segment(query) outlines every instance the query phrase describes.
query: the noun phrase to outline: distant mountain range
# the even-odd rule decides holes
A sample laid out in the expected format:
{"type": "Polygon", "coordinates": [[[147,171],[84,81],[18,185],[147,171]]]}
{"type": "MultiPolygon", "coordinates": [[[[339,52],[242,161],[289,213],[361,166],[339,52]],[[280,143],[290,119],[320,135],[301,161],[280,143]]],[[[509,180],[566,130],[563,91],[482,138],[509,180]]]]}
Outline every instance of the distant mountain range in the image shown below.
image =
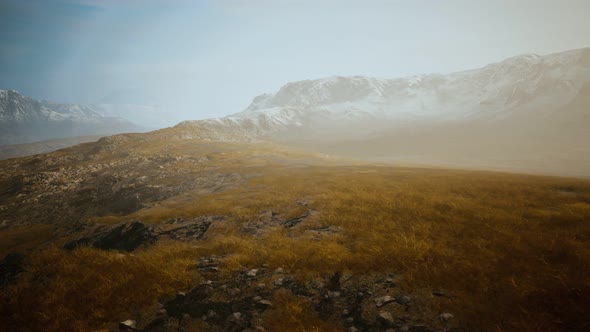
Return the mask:
{"type": "MultiPolygon", "coordinates": [[[[434,74],[392,79],[383,79],[359,76],[349,77],[334,77],[288,83],[274,93],[257,96],[244,111],[220,118],[183,122],[164,132],[169,135],[215,141],[269,141],[312,149],[320,152],[373,160],[512,170],[590,176],[590,49],[586,48],[542,56],[532,54],[517,56],[477,69],[447,74],[434,74]]],[[[0,142],[4,144],[73,136],[103,135],[142,130],[130,122],[111,116],[126,113],[128,118],[141,118],[145,113],[157,118],[159,111],[131,105],[98,105],[86,106],[43,102],[24,97],[14,91],[0,91],[0,142]]],[[[36,146],[30,151],[43,151],[36,146]]]]}
{"type": "Polygon", "coordinates": [[[26,143],[51,139],[96,135],[108,135],[125,132],[132,132],[145,131],[146,129],[122,118],[103,112],[103,108],[92,107],[75,104],[65,104],[46,101],[40,101],[24,96],[13,90],[0,90],[0,145],[26,143]]]}
{"type": "Polygon", "coordinates": [[[288,83],[275,93],[259,95],[244,111],[223,118],[183,122],[176,126],[182,135],[213,140],[268,140],[314,148],[326,152],[380,160],[468,166],[502,168],[515,166],[519,169],[590,174],[590,73],[590,48],[542,56],[531,54],[518,56],[477,69],[443,75],[435,74],[393,79],[382,79],[359,76],[349,77],[336,77],[288,83]]]}

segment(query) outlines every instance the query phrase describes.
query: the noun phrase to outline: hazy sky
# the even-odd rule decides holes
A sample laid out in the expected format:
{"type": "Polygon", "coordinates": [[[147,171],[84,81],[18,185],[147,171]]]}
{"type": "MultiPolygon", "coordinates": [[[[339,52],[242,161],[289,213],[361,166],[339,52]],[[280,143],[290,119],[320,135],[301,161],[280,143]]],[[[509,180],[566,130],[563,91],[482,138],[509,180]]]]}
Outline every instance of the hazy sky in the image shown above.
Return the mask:
{"type": "Polygon", "coordinates": [[[393,77],[435,72],[442,73],[477,67],[515,55],[532,52],[542,54],[590,46],[590,1],[586,0],[404,0],[358,0],[224,0],[198,1],[0,0],[0,89],[15,89],[31,97],[82,103],[136,103],[162,105],[170,122],[226,115],[244,109],[255,95],[275,91],[286,82],[337,75],[364,75],[382,77],[393,77]]]}

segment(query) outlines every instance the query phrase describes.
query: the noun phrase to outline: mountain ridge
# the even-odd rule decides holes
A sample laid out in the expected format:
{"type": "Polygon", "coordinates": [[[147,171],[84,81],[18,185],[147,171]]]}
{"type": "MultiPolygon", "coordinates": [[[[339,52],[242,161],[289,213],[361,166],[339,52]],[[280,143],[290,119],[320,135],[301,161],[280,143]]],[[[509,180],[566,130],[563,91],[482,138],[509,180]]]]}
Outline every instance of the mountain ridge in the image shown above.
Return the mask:
{"type": "Polygon", "coordinates": [[[561,166],[567,166],[569,174],[588,176],[586,169],[590,169],[590,152],[588,128],[590,103],[587,99],[579,97],[590,82],[590,47],[545,55],[526,54],[513,57],[480,68],[445,74],[427,74],[401,78],[385,79],[360,76],[340,76],[286,83],[277,92],[257,95],[243,111],[220,118],[181,122],[175,128],[185,135],[210,140],[247,141],[266,140],[355,157],[383,160],[422,161],[427,164],[438,163],[455,165],[458,156],[470,155],[470,160],[479,162],[468,166],[509,168],[514,164],[528,165],[522,171],[550,169],[551,173],[560,172],[561,166]],[[360,142],[368,142],[361,150],[350,148],[360,142]],[[538,155],[532,160],[531,145],[538,155]],[[552,167],[539,166],[550,162],[552,167]],[[579,101],[573,106],[568,106],[575,100],[579,101]]]}
{"type": "Polygon", "coordinates": [[[91,107],[79,104],[61,103],[35,99],[21,95],[17,90],[0,90],[0,126],[1,130],[0,139],[0,145],[29,143],[37,141],[93,135],[108,135],[131,131],[145,131],[141,127],[129,121],[119,117],[107,116],[95,110],[91,107]]]}

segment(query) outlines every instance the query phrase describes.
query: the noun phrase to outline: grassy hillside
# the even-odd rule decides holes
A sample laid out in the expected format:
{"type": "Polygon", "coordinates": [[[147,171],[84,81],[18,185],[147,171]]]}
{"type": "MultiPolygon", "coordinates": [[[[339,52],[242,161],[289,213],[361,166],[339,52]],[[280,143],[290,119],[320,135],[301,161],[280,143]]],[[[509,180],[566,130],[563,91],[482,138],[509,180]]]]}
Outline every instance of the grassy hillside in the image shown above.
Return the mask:
{"type": "MultiPolygon", "coordinates": [[[[396,275],[397,292],[410,295],[418,305],[401,314],[427,320],[446,311],[456,316],[449,326],[463,331],[584,331],[590,327],[590,182],[573,178],[558,178],[487,172],[402,167],[345,162],[267,146],[211,143],[188,140],[175,145],[162,141],[125,145],[136,153],[151,154],[165,152],[184,156],[208,156],[208,166],[223,174],[237,173],[246,175],[241,182],[215,190],[192,189],[145,205],[135,211],[88,216],[88,223],[111,224],[136,219],[158,226],[172,219],[220,215],[226,218],[211,225],[202,240],[187,243],[167,239],[129,254],[83,247],[70,252],[60,248],[66,239],[75,235],[57,236],[39,247],[38,238],[24,239],[2,247],[3,253],[26,247],[29,242],[40,248],[28,256],[25,263],[26,271],[12,284],[0,290],[0,329],[59,331],[69,330],[84,331],[114,327],[113,323],[132,317],[143,325],[157,309],[157,302],[191,288],[207,278],[194,266],[200,257],[214,255],[221,258],[219,280],[229,279],[244,270],[264,266],[270,270],[281,267],[303,283],[325,280],[337,273],[361,283],[376,275],[396,275]],[[289,228],[272,220],[300,220],[289,228]],[[433,292],[448,294],[444,296],[432,296],[433,292]]],[[[338,331],[344,329],[339,315],[320,314],[314,305],[302,297],[279,290],[273,293],[273,309],[264,312],[260,323],[269,331],[338,331]]],[[[189,178],[204,170],[183,161],[167,168],[189,178]]],[[[11,238],[26,225],[16,229],[9,227],[0,230],[0,237],[11,238]]],[[[101,158],[118,158],[116,152],[102,152],[101,158]]],[[[197,318],[190,330],[203,329],[197,318]]]]}

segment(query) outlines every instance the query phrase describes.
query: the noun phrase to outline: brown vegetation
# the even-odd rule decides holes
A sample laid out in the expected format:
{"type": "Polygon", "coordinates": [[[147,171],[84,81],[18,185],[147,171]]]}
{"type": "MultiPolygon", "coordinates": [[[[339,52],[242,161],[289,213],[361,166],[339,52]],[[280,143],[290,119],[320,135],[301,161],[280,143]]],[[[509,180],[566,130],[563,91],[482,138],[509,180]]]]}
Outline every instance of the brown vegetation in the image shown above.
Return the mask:
{"type": "MultiPolygon", "coordinates": [[[[480,172],[374,166],[312,166],[247,163],[233,163],[230,155],[216,155],[228,169],[256,174],[243,186],[207,195],[182,194],[126,216],[106,217],[110,222],[126,219],[139,219],[153,223],[180,217],[187,218],[205,215],[225,215],[227,219],[213,224],[202,241],[196,246],[173,243],[162,243],[131,255],[85,248],[70,252],[51,247],[30,258],[24,275],[1,295],[3,324],[45,331],[84,330],[108,327],[111,323],[156,304],[158,300],[195,283],[199,276],[189,268],[198,257],[207,254],[223,255],[222,272],[227,275],[244,268],[268,264],[271,268],[282,267],[303,279],[341,271],[352,274],[391,272],[403,274],[401,287],[406,290],[443,290],[453,297],[432,299],[432,310],[453,312],[459,325],[470,331],[539,331],[583,330],[590,327],[587,313],[590,308],[590,183],[585,180],[480,172]],[[257,234],[243,233],[242,228],[266,211],[272,211],[285,220],[303,214],[308,210],[314,211],[315,215],[293,228],[270,227],[257,234]],[[313,230],[330,225],[335,230],[322,235],[313,230]]],[[[303,301],[286,292],[275,299],[275,307],[263,316],[265,326],[273,332],[286,323],[297,331],[332,331],[331,322],[321,321],[303,301]]]]}

